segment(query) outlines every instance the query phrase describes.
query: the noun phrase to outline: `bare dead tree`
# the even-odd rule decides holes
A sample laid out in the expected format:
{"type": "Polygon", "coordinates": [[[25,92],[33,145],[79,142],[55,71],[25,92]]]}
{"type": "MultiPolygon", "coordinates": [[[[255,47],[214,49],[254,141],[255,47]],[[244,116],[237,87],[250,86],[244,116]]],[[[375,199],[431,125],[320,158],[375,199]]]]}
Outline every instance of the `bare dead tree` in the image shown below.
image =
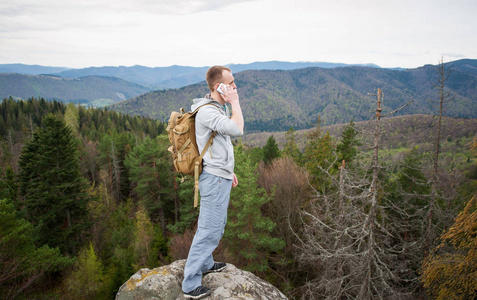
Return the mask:
{"type": "Polygon", "coordinates": [[[80,167],[82,172],[85,177],[89,178],[91,182],[98,182],[99,177],[98,170],[99,169],[97,157],[99,156],[99,151],[97,148],[97,144],[85,137],[83,137],[79,140],[81,140],[83,150],[80,156],[80,167]]]}
{"type": "Polygon", "coordinates": [[[446,90],[445,85],[453,69],[443,62],[443,58],[441,58],[437,68],[438,77],[436,87],[438,91],[438,101],[431,101],[431,103],[437,104],[438,109],[435,140],[434,144],[433,163],[431,182],[431,191],[427,215],[427,227],[425,237],[425,248],[426,256],[438,236],[438,231],[436,228],[436,214],[442,214],[442,210],[438,204],[439,192],[438,186],[439,184],[439,164],[440,144],[442,120],[446,107],[449,101],[454,100],[450,93],[446,90]]]}
{"type": "MultiPolygon", "coordinates": [[[[347,169],[344,161],[341,166],[338,178],[330,173],[328,168],[318,167],[333,183],[333,187],[321,192],[316,191],[316,195],[309,207],[301,212],[302,221],[304,225],[302,234],[297,237],[300,243],[298,258],[303,264],[316,270],[317,276],[306,283],[302,294],[304,299],[402,299],[409,295],[400,276],[401,270],[407,267],[406,262],[400,259],[400,255],[405,251],[406,245],[396,242],[396,236],[399,236],[400,224],[393,222],[387,213],[388,207],[384,196],[385,192],[381,186],[379,176],[382,168],[379,161],[379,139],[381,135],[381,118],[383,93],[379,88],[376,95],[377,105],[373,118],[375,122],[374,129],[371,133],[373,141],[373,155],[371,160],[362,160],[353,170],[347,169]]],[[[330,167],[336,162],[329,162],[330,167]]]]}
{"type": "Polygon", "coordinates": [[[116,154],[116,149],[114,145],[114,142],[111,143],[110,162],[110,173],[111,187],[114,197],[118,203],[120,202],[121,192],[121,177],[122,169],[119,163],[119,160],[116,154]]]}

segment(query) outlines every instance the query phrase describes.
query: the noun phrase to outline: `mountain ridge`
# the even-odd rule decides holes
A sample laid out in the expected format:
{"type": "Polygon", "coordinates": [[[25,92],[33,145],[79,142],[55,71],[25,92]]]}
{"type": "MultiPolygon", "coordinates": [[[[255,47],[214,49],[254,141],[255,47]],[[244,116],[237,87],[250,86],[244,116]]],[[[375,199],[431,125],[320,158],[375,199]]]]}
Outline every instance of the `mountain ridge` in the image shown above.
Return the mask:
{"type": "Polygon", "coordinates": [[[38,75],[48,73],[56,73],[66,71],[72,68],[62,67],[57,67],[37,65],[32,65],[22,64],[0,64],[0,73],[14,73],[30,75],[38,75]]]}
{"type": "MultiPolygon", "coordinates": [[[[412,114],[433,114],[435,110],[428,100],[437,98],[437,91],[434,86],[437,81],[437,74],[434,66],[428,65],[418,68],[401,71],[361,67],[345,67],[329,69],[317,68],[309,68],[285,71],[257,70],[238,72],[235,77],[241,99],[241,105],[245,115],[248,132],[267,131],[285,131],[292,126],[297,129],[311,128],[319,117],[324,125],[346,123],[353,119],[357,121],[367,120],[376,100],[368,95],[380,87],[384,93],[384,111],[391,111],[400,107],[414,99],[414,103],[398,113],[399,115],[412,114]]],[[[125,113],[137,114],[156,118],[162,121],[167,120],[171,111],[181,108],[189,109],[192,98],[203,97],[208,91],[205,82],[176,89],[161,91],[154,91],[114,104],[110,108],[125,113]]],[[[477,117],[477,75],[456,68],[445,85],[456,98],[448,107],[447,114],[452,117],[471,118],[477,117]]]]}
{"type": "Polygon", "coordinates": [[[55,99],[67,102],[71,102],[99,107],[130,98],[136,95],[150,91],[150,89],[135,83],[128,82],[116,77],[94,76],[89,76],[78,78],[64,78],[52,75],[31,75],[12,73],[0,73],[0,97],[4,98],[11,97],[15,99],[26,99],[32,97],[41,97],[47,99],[55,99]]]}
{"type": "MultiPolygon", "coordinates": [[[[77,78],[94,75],[95,76],[109,76],[121,78],[121,79],[150,87],[152,89],[162,89],[177,88],[188,85],[198,83],[204,79],[204,75],[209,66],[199,67],[195,67],[175,65],[164,67],[148,67],[139,65],[129,66],[113,66],[91,67],[77,69],[56,67],[47,67],[35,65],[12,64],[4,65],[0,65],[0,73],[16,73],[34,75],[46,74],[59,76],[66,78],[77,78]]],[[[288,70],[313,67],[331,68],[349,66],[355,66],[380,67],[374,64],[352,64],[338,63],[316,62],[294,62],[272,61],[256,62],[248,64],[230,64],[226,65],[235,73],[247,70],[288,70]]]]}
{"type": "MultiPolygon", "coordinates": [[[[238,83],[249,132],[266,131],[283,131],[293,126],[297,129],[310,128],[320,116],[324,125],[345,123],[352,119],[356,121],[365,120],[371,108],[373,99],[368,95],[380,87],[385,93],[385,109],[395,109],[412,99],[417,100],[399,114],[432,113],[432,108],[427,99],[435,99],[437,95],[434,85],[437,81],[437,73],[434,65],[426,65],[415,69],[397,70],[377,68],[370,66],[336,66],[329,68],[311,67],[287,70],[274,70],[279,67],[298,66],[293,63],[271,61],[244,65],[231,65],[232,69],[240,70],[244,66],[269,69],[234,72],[238,83]]],[[[148,86],[126,81],[118,77],[91,75],[78,78],[65,78],[58,75],[39,75],[23,76],[19,74],[0,74],[0,97],[28,98],[33,96],[78,103],[97,107],[107,105],[126,113],[144,115],[164,121],[169,117],[170,111],[177,110],[181,107],[188,109],[193,98],[204,96],[208,91],[205,81],[172,89],[162,90],[153,90],[148,86]]],[[[449,63],[454,70],[446,85],[457,98],[448,109],[449,116],[470,118],[476,117],[477,105],[477,60],[463,59],[449,63]]],[[[183,85],[195,76],[196,69],[182,66],[173,66],[177,72],[166,75],[171,84],[183,85]]],[[[149,76],[140,72],[151,68],[136,66],[138,71],[136,77],[149,76]]],[[[203,79],[206,70],[205,66],[200,72],[203,79]]],[[[112,73],[116,72],[118,68],[110,67],[112,73]]],[[[104,68],[91,68],[97,71],[104,68]]]]}

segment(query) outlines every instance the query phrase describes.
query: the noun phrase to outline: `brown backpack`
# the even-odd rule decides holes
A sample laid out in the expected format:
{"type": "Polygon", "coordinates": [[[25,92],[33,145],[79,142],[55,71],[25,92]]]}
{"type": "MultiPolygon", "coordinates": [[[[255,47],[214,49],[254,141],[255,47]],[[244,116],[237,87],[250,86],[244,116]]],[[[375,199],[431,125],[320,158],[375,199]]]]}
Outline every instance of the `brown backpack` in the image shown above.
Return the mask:
{"type": "Polygon", "coordinates": [[[172,153],[174,166],[177,172],[181,173],[184,175],[194,175],[194,207],[197,207],[198,201],[198,197],[199,175],[202,171],[202,160],[207,150],[212,145],[213,139],[216,136],[217,132],[213,131],[206,145],[200,154],[197,146],[195,132],[195,117],[200,108],[206,105],[210,105],[215,106],[212,104],[205,104],[190,112],[186,112],[181,107],[180,112],[173,111],[170,116],[168,123],[167,130],[171,144],[173,144],[167,149],[172,153]]]}

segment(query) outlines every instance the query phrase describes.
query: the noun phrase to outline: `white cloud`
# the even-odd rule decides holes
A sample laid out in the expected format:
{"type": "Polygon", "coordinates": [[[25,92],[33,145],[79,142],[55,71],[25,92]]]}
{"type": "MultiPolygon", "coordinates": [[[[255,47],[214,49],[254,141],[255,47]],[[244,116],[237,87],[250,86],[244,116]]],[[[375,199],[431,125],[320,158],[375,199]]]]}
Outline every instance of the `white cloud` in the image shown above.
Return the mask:
{"type": "Polygon", "coordinates": [[[49,14],[58,15],[58,12],[69,12],[77,14],[91,13],[95,11],[103,13],[123,11],[132,12],[145,12],[157,14],[161,14],[180,15],[212,10],[235,5],[239,3],[257,1],[259,0],[231,0],[227,1],[219,0],[183,0],[179,1],[161,0],[118,0],[113,2],[105,0],[44,0],[40,1],[22,0],[8,0],[1,4],[0,2],[0,15],[7,16],[32,15],[34,14],[45,15],[49,14]]]}
{"type": "Polygon", "coordinates": [[[114,2],[103,0],[84,0],[80,1],[64,0],[4,0],[0,5],[0,63],[16,62],[77,67],[108,65],[135,65],[161,66],[176,64],[197,66],[272,60],[305,61],[323,61],[353,63],[374,63],[387,67],[412,67],[434,62],[444,53],[458,53],[454,57],[477,57],[477,24],[473,13],[477,10],[477,2],[468,0],[389,0],[385,1],[371,0],[354,1],[342,0],[329,1],[317,0],[239,0],[235,1],[203,0],[172,1],[168,0],[119,0],[114,2]]]}

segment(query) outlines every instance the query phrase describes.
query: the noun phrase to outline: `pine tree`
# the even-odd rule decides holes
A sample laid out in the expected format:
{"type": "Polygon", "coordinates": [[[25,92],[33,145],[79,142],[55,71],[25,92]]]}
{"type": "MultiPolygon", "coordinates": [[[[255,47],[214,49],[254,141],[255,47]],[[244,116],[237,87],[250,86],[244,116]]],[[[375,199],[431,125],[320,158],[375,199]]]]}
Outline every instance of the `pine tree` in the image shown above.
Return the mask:
{"type": "Polygon", "coordinates": [[[110,295],[109,299],[112,299],[117,291],[123,283],[129,279],[131,275],[137,271],[133,266],[135,263],[135,257],[132,245],[134,239],[133,232],[134,232],[135,206],[131,198],[126,202],[121,202],[114,211],[111,217],[106,220],[109,230],[104,237],[108,243],[105,247],[104,253],[101,253],[104,258],[105,267],[105,290],[109,291],[110,295]]]}
{"type": "Polygon", "coordinates": [[[407,286],[416,288],[416,290],[422,289],[416,278],[419,278],[420,266],[424,256],[424,245],[423,241],[425,234],[425,228],[423,225],[423,213],[428,202],[430,187],[428,180],[423,172],[423,156],[420,152],[417,146],[404,154],[403,161],[398,165],[396,175],[389,177],[389,181],[383,183],[383,190],[388,194],[389,206],[387,210],[387,217],[391,220],[395,220],[399,225],[399,234],[395,234],[394,238],[392,242],[395,246],[404,245],[407,249],[400,256],[400,261],[405,262],[410,267],[402,269],[399,275],[402,279],[410,282],[407,286]]]}
{"type": "Polygon", "coordinates": [[[267,141],[266,145],[262,148],[263,154],[263,159],[264,163],[268,165],[269,164],[275,159],[279,157],[280,157],[280,151],[276,142],[276,141],[272,134],[267,140],[267,141]]]}
{"type": "MultiPolygon", "coordinates": [[[[409,194],[413,194],[422,196],[424,195],[428,195],[430,191],[429,183],[427,178],[422,171],[422,155],[418,151],[418,147],[416,146],[408,153],[404,157],[402,166],[399,170],[398,179],[400,185],[405,193],[409,194]]],[[[422,206],[425,203],[421,203],[422,206]]]]}
{"type": "Polygon", "coordinates": [[[293,127],[290,127],[290,128],[285,135],[286,141],[282,153],[286,156],[292,157],[296,164],[300,165],[301,163],[303,154],[300,151],[296,142],[296,138],[297,134],[293,127]]]}
{"type": "Polygon", "coordinates": [[[134,265],[135,269],[138,269],[146,267],[151,267],[157,264],[157,260],[158,259],[154,260],[155,256],[157,258],[158,253],[153,253],[152,248],[155,236],[154,228],[145,208],[142,204],[138,209],[135,215],[133,238],[132,245],[135,257],[136,262],[134,265]]]}
{"type": "Polygon", "coordinates": [[[304,165],[311,176],[311,183],[318,191],[323,191],[330,186],[330,182],[327,176],[325,176],[323,170],[327,170],[331,174],[337,174],[338,169],[337,164],[337,159],[335,151],[335,142],[329,132],[323,135],[319,126],[309,134],[308,134],[303,156],[304,165]]]}
{"type": "Polygon", "coordinates": [[[5,171],[4,180],[0,179],[0,199],[8,199],[18,207],[19,206],[17,197],[18,193],[18,185],[16,177],[11,167],[9,166],[8,166],[5,171]]]}
{"type": "Polygon", "coordinates": [[[283,240],[270,236],[275,224],[269,218],[262,216],[261,207],[271,199],[263,188],[260,188],[258,184],[258,175],[255,171],[255,166],[251,164],[251,161],[241,145],[235,148],[235,158],[236,162],[235,171],[239,181],[239,185],[232,189],[229,213],[229,217],[225,231],[224,239],[228,247],[229,251],[235,254],[236,264],[245,269],[251,271],[265,272],[268,268],[268,259],[272,253],[280,250],[285,246],[283,240]]]}
{"type": "Polygon", "coordinates": [[[66,282],[68,293],[70,296],[76,299],[97,299],[102,286],[103,278],[103,266],[99,257],[97,256],[92,244],[92,243],[82,248],[76,261],[72,273],[67,277],[66,282]]]}
{"type": "MultiPolygon", "coordinates": [[[[193,207],[194,195],[194,182],[193,178],[189,177],[185,177],[184,181],[180,178],[176,178],[176,182],[178,185],[178,195],[180,203],[180,219],[174,224],[168,225],[167,228],[173,233],[182,235],[185,231],[187,229],[191,227],[191,225],[195,223],[198,217],[199,210],[193,207]]],[[[200,194],[199,196],[199,204],[200,202],[200,194]]]]}
{"type": "Polygon", "coordinates": [[[74,134],[78,134],[79,130],[79,114],[77,106],[74,105],[76,104],[70,103],[66,106],[66,112],[65,110],[64,118],[66,125],[70,127],[73,133],[74,134]]]}
{"type": "Polygon", "coordinates": [[[13,204],[4,199],[0,199],[0,298],[5,299],[12,299],[20,295],[25,291],[31,288],[48,274],[61,269],[73,262],[69,259],[61,256],[59,250],[50,248],[47,246],[37,248],[35,244],[34,231],[33,226],[24,219],[20,217],[13,204]]]}
{"type": "Polygon", "coordinates": [[[19,175],[20,191],[23,196],[27,219],[35,226],[38,233],[38,240],[41,245],[47,244],[51,247],[59,247],[62,253],[76,253],[75,248],[78,244],[80,236],[87,226],[85,218],[87,214],[86,207],[89,197],[86,192],[87,186],[80,172],[78,160],[77,142],[71,132],[70,128],[65,126],[64,122],[49,114],[43,121],[44,127],[37,130],[34,135],[32,140],[27,143],[22,152],[20,163],[21,170],[19,175]]]}
{"type": "MultiPolygon", "coordinates": [[[[134,136],[129,132],[119,132],[121,133],[111,132],[113,133],[103,135],[99,143],[98,147],[100,154],[99,160],[102,167],[108,171],[108,186],[112,194],[117,202],[124,201],[127,199],[131,190],[131,184],[129,178],[129,169],[125,167],[124,163],[127,155],[137,142],[134,136]]],[[[108,123],[98,119],[98,127],[100,127],[108,123]]]]}
{"type": "Polygon", "coordinates": [[[133,149],[126,159],[125,164],[130,169],[130,180],[137,183],[135,190],[141,198],[153,222],[160,221],[162,230],[164,235],[166,230],[166,215],[172,205],[174,197],[173,192],[173,179],[171,167],[171,157],[168,152],[164,138],[152,139],[146,137],[142,142],[133,149]]]}
{"type": "Polygon", "coordinates": [[[357,138],[359,132],[356,130],[354,121],[352,119],[349,124],[345,126],[344,130],[341,135],[341,141],[337,145],[336,149],[339,155],[339,161],[345,160],[346,164],[350,164],[356,156],[358,152],[357,147],[362,145],[360,141],[357,138]]]}

